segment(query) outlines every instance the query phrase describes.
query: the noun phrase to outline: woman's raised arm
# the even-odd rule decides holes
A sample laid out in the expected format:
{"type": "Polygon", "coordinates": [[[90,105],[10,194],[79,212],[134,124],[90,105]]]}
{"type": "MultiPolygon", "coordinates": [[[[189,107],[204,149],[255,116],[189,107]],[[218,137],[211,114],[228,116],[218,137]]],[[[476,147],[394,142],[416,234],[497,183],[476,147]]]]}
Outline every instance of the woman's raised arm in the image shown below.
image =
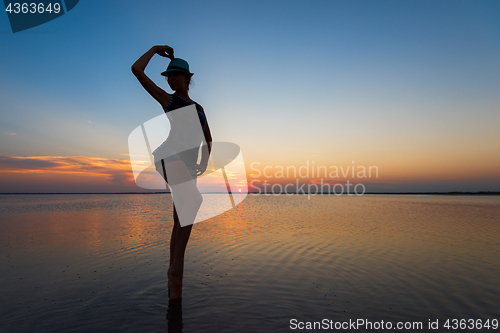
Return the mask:
{"type": "Polygon", "coordinates": [[[140,57],[132,66],[131,69],[133,73],[147,92],[164,107],[168,106],[170,99],[170,94],[169,94],[159,87],[146,75],[144,71],[147,65],[151,59],[155,54],[172,59],[174,59],[173,50],[170,46],[164,45],[166,46],[154,46],[140,57]]]}

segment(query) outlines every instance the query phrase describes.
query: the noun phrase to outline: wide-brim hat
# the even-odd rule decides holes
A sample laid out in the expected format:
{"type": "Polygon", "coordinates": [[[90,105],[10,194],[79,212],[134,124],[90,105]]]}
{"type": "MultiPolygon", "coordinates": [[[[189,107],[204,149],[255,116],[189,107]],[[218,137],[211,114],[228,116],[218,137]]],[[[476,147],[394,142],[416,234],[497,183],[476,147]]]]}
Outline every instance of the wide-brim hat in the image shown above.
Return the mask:
{"type": "Polygon", "coordinates": [[[167,77],[168,73],[175,72],[179,72],[183,73],[187,75],[192,75],[194,74],[190,72],[189,68],[189,64],[184,60],[180,58],[175,58],[170,61],[170,62],[167,68],[164,72],[160,74],[167,77]]]}

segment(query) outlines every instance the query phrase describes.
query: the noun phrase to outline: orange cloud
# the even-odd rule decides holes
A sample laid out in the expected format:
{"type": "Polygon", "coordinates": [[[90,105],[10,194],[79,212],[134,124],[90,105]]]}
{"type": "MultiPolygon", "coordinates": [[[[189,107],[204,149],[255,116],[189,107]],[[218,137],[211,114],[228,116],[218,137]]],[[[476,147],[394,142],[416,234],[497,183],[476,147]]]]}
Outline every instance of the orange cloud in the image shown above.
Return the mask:
{"type": "MultiPolygon", "coordinates": [[[[113,159],[79,156],[31,156],[27,157],[5,156],[0,156],[0,193],[105,193],[128,192],[154,192],[169,191],[168,187],[164,190],[157,187],[141,187],[136,184],[129,159],[113,159]]],[[[201,192],[226,192],[226,185],[220,173],[210,173],[198,179],[198,186],[201,192]]],[[[153,165],[143,171],[140,175],[140,184],[158,183],[164,181],[155,170],[153,165]]],[[[227,176],[231,179],[236,178],[230,171],[227,176]]],[[[243,189],[247,184],[239,184],[243,189]]]]}
{"type": "MultiPolygon", "coordinates": [[[[114,159],[79,156],[31,156],[27,157],[5,156],[0,156],[0,193],[105,193],[163,191],[161,190],[147,190],[136,185],[133,175],[129,159],[114,159]]],[[[324,184],[344,184],[348,179],[352,184],[362,183],[366,186],[368,191],[392,191],[396,192],[415,191],[478,191],[489,190],[498,191],[500,179],[497,169],[495,173],[486,167],[480,168],[475,167],[459,172],[453,168],[436,169],[431,171],[423,167],[413,169],[397,164],[380,165],[380,177],[371,177],[363,179],[344,177],[332,178],[310,177],[300,178],[298,182],[303,183],[324,184]]],[[[248,183],[241,181],[237,183],[244,189],[248,187],[251,191],[262,187],[266,181],[271,187],[274,183],[284,185],[297,182],[296,178],[276,175],[277,167],[267,170],[271,177],[264,177],[263,171],[263,165],[256,169],[247,167],[249,174],[248,183]]],[[[198,186],[202,192],[220,192],[225,190],[225,183],[220,175],[213,173],[198,179],[198,186]]],[[[141,173],[142,177],[155,178],[159,177],[153,167],[141,173]]],[[[229,172],[226,176],[231,180],[234,176],[229,172]]]]}
{"type": "Polygon", "coordinates": [[[62,192],[117,192],[142,191],[135,184],[132,173],[129,160],[111,159],[80,156],[32,156],[28,157],[2,156],[0,160],[0,192],[9,193],[41,192],[45,193],[62,192]]]}

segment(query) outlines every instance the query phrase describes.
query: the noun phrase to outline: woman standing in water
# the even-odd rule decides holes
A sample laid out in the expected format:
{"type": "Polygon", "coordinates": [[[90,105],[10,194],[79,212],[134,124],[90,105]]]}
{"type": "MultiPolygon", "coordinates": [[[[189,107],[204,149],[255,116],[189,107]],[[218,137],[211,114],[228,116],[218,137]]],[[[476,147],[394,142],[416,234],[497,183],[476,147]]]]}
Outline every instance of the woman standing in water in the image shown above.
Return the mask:
{"type": "Polygon", "coordinates": [[[196,185],[196,177],[205,171],[208,163],[212,140],[210,131],[203,108],[189,97],[188,92],[192,74],[189,70],[189,65],[184,59],[174,58],[174,52],[171,46],[164,46],[154,46],[139,58],[132,66],[132,71],[141,84],[150,95],[161,104],[171,123],[171,130],[166,141],[153,152],[156,169],[170,186],[174,203],[174,226],[172,232],[170,246],[170,262],[168,272],[169,299],[176,299],[182,297],[182,286],[185,250],[197,212],[202,202],[202,197],[196,185]],[[167,68],[161,75],[166,76],[168,84],[175,93],[169,94],[155,84],[144,72],[146,67],[150,60],[155,54],[171,59],[167,68]],[[189,115],[192,110],[194,115],[194,108],[185,108],[195,105],[197,116],[195,122],[189,120],[189,115]],[[201,162],[197,165],[199,147],[203,143],[201,162]],[[175,112],[171,111],[183,108],[175,112]]]}

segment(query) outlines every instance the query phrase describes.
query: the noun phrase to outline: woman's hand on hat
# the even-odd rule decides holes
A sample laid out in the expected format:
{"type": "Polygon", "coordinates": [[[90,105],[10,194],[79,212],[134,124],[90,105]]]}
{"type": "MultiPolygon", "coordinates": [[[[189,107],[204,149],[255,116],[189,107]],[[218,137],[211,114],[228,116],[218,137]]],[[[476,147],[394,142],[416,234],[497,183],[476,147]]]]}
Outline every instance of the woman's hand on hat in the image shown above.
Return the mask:
{"type": "Polygon", "coordinates": [[[162,45],[164,46],[155,46],[155,50],[158,55],[172,59],[174,59],[174,52],[173,48],[167,45],[162,45]]]}

